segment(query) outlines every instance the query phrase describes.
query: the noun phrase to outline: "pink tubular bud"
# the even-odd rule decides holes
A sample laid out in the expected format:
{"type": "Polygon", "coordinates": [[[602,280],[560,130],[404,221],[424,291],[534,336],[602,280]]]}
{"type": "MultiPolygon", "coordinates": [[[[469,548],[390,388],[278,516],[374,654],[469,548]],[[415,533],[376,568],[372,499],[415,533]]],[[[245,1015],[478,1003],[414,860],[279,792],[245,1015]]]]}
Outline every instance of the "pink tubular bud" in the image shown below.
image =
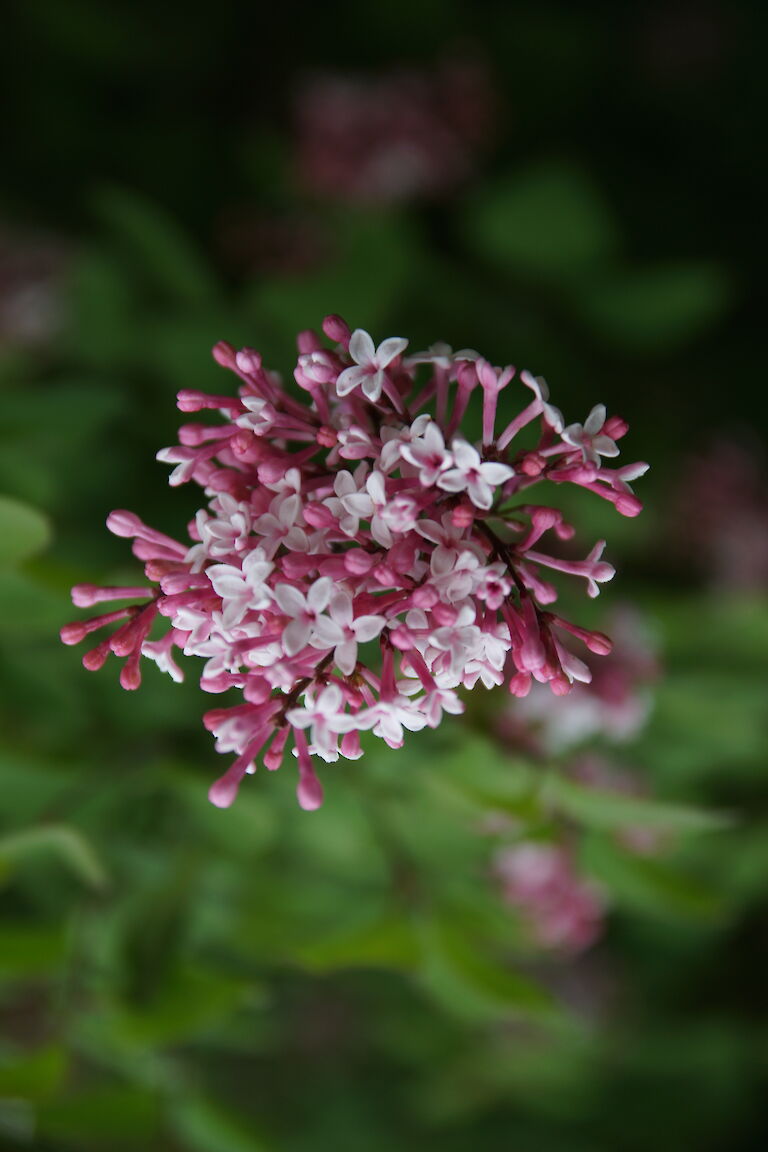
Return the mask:
{"type": "Polygon", "coordinates": [[[258,352],[251,348],[246,347],[238,351],[235,356],[235,363],[237,368],[243,373],[247,375],[254,375],[260,372],[262,368],[262,357],[258,352]]]}
{"type": "Polygon", "coordinates": [[[130,587],[108,586],[103,587],[90,584],[81,584],[73,587],[71,593],[73,604],[79,607],[90,607],[99,602],[146,597],[151,597],[153,589],[137,586],[130,587]]]}
{"type": "Polygon", "coordinates": [[[74,622],[63,626],[60,630],[60,637],[63,643],[70,646],[80,643],[85,637],[88,630],[83,622],[74,622]]]}
{"type": "Polygon", "coordinates": [[[232,805],[237,795],[240,783],[250,765],[248,762],[241,764],[242,757],[235,761],[228,771],[211,785],[208,794],[209,801],[218,808],[227,808],[232,805]]]}
{"type": "Polygon", "coordinates": [[[519,698],[523,698],[529,694],[531,688],[532,680],[530,674],[522,672],[518,672],[510,678],[508,689],[511,694],[519,698]]]}
{"type": "Polygon", "coordinates": [[[474,522],[476,514],[476,509],[470,504],[465,502],[456,506],[451,513],[451,521],[454,526],[458,528],[465,528],[471,526],[474,522]]]}
{"type": "Polygon", "coordinates": [[[82,663],[85,668],[90,671],[96,671],[103,667],[111,651],[108,638],[94,648],[85,653],[82,658],[82,663]]]}
{"type": "Polygon", "coordinates": [[[263,757],[263,761],[267,769],[271,771],[279,769],[283,761],[285,747],[290,730],[287,724],[276,733],[269,748],[263,757]]]}
{"type": "Polygon", "coordinates": [[[142,522],[138,516],[126,510],[115,510],[108,515],[106,522],[108,530],[114,535],[125,538],[130,538],[139,535],[144,527],[142,522]]]}
{"type": "Polygon", "coordinates": [[[351,549],[344,554],[343,560],[346,571],[351,575],[361,576],[369,572],[375,562],[375,558],[362,549],[351,549]]]}
{"type": "Polygon", "coordinates": [[[122,689],[130,691],[140,688],[141,683],[140,657],[141,655],[140,649],[137,649],[128,660],[121,670],[119,679],[122,689]]]}
{"type": "Polygon", "coordinates": [[[335,314],[330,314],[324,318],[322,325],[323,331],[327,338],[346,347],[348,346],[351,333],[349,327],[341,317],[335,314]]]}
{"type": "Polygon", "coordinates": [[[605,422],[602,430],[603,434],[614,440],[618,440],[627,434],[629,427],[628,423],[621,417],[614,415],[609,417],[605,422]]]}
{"type": "Polygon", "coordinates": [[[222,367],[231,368],[235,368],[235,350],[233,346],[225,341],[219,341],[212,347],[212,355],[215,361],[222,367]]]}
{"type": "Polygon", "coordinates": [[[561,672],[552,677],[549,681],[549,687],[554,695],[560,697],[568,695],[572,688],[571,683],[565,674],[561,672]]]}
{"type": "Polygon", "coordinates": [[[540,475],[546,466],[546,460],[533,451],[525,455],[515,466],[518,472],[529,477],[534,477],[540,475]]]}
{"type": "Polygon", "coordinates": [[[615,504],[616,510],[622,515],[628,518],[634,518],[643,510],[643,504],[635,495],[628,493],[620,493],[616,495],[615,504]]]}
{"type": "Polygon", "coordinates": [[[316,333],[312,329],[308,329],[299,332],[297,336],[297,349],[300,354],[308,354],[314,351],[320,350],[321,345],[316,333]]]}

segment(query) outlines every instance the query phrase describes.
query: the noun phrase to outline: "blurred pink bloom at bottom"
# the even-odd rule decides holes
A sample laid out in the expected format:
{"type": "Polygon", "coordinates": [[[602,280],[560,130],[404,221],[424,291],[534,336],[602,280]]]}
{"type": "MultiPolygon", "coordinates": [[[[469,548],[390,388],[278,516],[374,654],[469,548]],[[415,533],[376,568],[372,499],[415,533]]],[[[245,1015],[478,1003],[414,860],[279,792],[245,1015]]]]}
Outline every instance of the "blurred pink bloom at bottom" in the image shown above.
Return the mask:
{"type": "Polygon", "coordinates": [[[604,898],[596,885],[578,875],[568,850],[556,844],[526,842],[500,850],[494,862],[494,872],[500,883],[505,901],[521,913],[535,942],[544,948],[573,953],[581,952],[595,943],[602,933],[606,907],[604,898]]]}

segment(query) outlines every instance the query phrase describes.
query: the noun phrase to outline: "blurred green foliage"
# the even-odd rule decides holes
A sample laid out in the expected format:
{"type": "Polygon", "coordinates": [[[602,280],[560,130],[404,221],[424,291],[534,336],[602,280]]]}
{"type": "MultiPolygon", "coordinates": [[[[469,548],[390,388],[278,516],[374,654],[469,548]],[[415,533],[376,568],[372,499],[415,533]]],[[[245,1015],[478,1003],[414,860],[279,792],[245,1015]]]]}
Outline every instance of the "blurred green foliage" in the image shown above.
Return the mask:
{"type": "Polygon", "coordinates": [[[48,348],[0,350],[0,788],[0,1138],[10,1149],[277,1152],[507,1148],[545,1152],[758,1149],[767,1058],[763,1028],[768,820],[765,597],[708,592],[668,559],[660,526],[682,445],[721,419],[720,369],[754,370],[746,271],[727,257],[742,224],[701,203],[690,219],[706,139],[731,128],[745,28],[735,42],[725,7],[722,75],[666,90],[627,40],[660,34],[641,12],[610,32],[596,3],[579,19],[568,5],[487,5],[481,22],[460,3],[340,7],[334,24],[325,8],[305,17],[309,49],[295,44],[291,4],[276,12],[267,41],[244,35],[245,5],[219,4],[216,34],[186,11],[181,34],[172,7],[41,1],[13,5],[9,26],[22,47],[4,77],[22,112],[2,129],[46,142],[8,175],[3,208],[11,218],[64,231],[71,241],[61,330],[48,348]],[[198,720],[205,703],[193,682],[176,687],[150,668],[139,694],[121,693],[113,670],[90,676],[55,634],[72,613],[67,589],[78,580],[117,581],[136,572],[126,548],[102,528],[109,509],[127,506],[172,533],[196,510],[194,493],[169,490],[153,452],[175,439],[177,388],[223,388],[208,350],[217,338],[255,345],[276,368],[287,365],[296,332],[331,310],[380,336],[397,330],[418,346],[442,338],[544,372],[569,420],[581,419],[597,399],[632,419],[632,451],[653,461],[645,517],[629,524],[596,500],[573,513],[588,535],[605,535],[621,577],[606,596],[636,599],[657,626],[665,667],[649,725],[621,755],[650,791],[631,797],[577,785],[556,758],[544,768],[502,748],[493,720],[506,701],[487,697],[438,733],[417,734],[400,753],[371,748],[363,762],[328,766],[326,807],[310,816],[296,808],[291,767],[249,778],[232,810],[211,808],[205,790],[220,766],[198,720]],[[288,82],[309,65],[343,66],[367,42],[362,67],[430,56],[436,20],[446,45],[468,34],[489,61],[501,92],[501,142],[470,188],[433,208],[352,209],[303,201],[291,182],[288,82]],[[518,829],[572,835],[583,870],[607,891],[612,905],[605,942],[576,960],[540,956],[490,876],[492,851],[518,829]],[[215,220],[231,200],[313,219],[327,254],[307,270],[232,271],[214,245],[215,220]],[[677,195],[652,197],[659,177],[638,164],[643,130],[660,133],[658,162],[677,173],[677,195]],[[628,851],[620,834],[639,824],[661,834],[665,851],[653,858],[628,851]],[[629,122],[623,139],[594,123],[597,109],[618,87],[614,125],[629,122]],[[243,102],[230,77],[245,71],[254,94],[243,102]],[[621,84],[622,52],[638,75],[621,84]]]}

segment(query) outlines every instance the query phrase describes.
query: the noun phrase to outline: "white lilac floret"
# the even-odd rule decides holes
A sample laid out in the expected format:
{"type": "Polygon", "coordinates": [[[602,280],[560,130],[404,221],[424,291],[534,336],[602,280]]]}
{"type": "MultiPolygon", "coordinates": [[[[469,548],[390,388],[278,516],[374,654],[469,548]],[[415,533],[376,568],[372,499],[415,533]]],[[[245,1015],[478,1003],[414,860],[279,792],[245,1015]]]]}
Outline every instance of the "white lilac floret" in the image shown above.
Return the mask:
{"type": "Polygon", "coordinates": [[[123,658],[122,687],[138,688],[142,655],[177,680],[183,676],[175,652],[202,660],[201,687],[210,693],[239,690],[242,703],[212,710],[203,717],[220,751],[237,757],[210,792],[212,803],[226,807],[258,760],[274,770],[291,750],[297,762],[299,803],[309,809],[323,800],[313,762],[360,758],[360,733],[367,731],[398,748],[409,731],[418,731],[464,709],[457,690],[506,684],[513,695],[524,696],[536,680],[560,697],[591,676],[588,666],[563,643],[573,636],[596,656],[611,651],[607,636],[578,627],[549,611],[559,589],[545,574],[582,578],[591,597],[615,574],[599,541],[582,560],[561,548],[575,533],[556,508],[530,501],[534,486],[575,483],[608,500],[624,515],[635,516],[642,507],[629,485],[646,466],[605,467],[628,426],[597,405],[583,425],[565,425],[541,378],[492,365],[474,352],[435,345],[428,352],[405,356],[407,341],[395,336],[376,345],[370,335],[331,315],[322,325],[330,346],[311,330],[299,333],[294,393],[251,350],[216,344],[214,358],[239,378],[237,397],[181,391],[177,401],[182,412],[218,411],[218,425],[183,425],[179,445],[161,451],[158,458],[173,465],[171,484],[193,482],[206,499],[182,542],[151,529],[131,512],[114,512],[107,521],[111,532],[132,539],[134,555],[145,564],[146,587],[116,588],[79,585],[72,593],[78,607],[129,598],[143,601],[63,628],[63,641],[75,644],[100,627],[118,622],[119,628],[83,657],[88,669],[100,668],[111,652],[123,658]],[[482,402],[482,441],[472,444],[459,429],[474,392],[482,402]],[[158,621],[167,625],[163,636],[149,638],[158,621]]]}

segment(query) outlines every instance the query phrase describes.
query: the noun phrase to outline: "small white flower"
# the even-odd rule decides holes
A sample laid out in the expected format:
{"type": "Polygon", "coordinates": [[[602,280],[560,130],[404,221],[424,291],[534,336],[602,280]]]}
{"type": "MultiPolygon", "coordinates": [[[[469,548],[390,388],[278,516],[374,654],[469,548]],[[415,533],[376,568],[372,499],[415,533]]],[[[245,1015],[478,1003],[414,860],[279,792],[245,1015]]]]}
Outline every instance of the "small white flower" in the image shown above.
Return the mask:
{"type": "Polygon", "coordinates": [[[222,599],[223,608],[222,615],[224,626],[228,628],[238,624],[249,610],[254,610],[268,607],[271,602],[271,593],[266,584],[266,578],[274,571],[274,566],[261,548],[256,548],[245,557],[241,568],[223,564],[212,565],[206,571],[214,590],[222,599]]]}
{"type": "Polygon", "coordinates": [[[349,355],[355,363],[340,374],[336,382],[336,390],[339,397],[344,397],[360,386],[367,399],[375,403],[380,397],[387,368],[404,350],[409,342],[405,339],[396,337],[385,339],[376,349],[370,335],[362,329],[356,329],[351,336],[349,347],[349,355]]]}
{"type": "Polygon", "coordinates": [[[316,699],[310,691],[305,692],[303,707],[289,710],[285,717],[292,726],[302,729],[311,728],[312,751],[318,754],[327,761],[335,760],[338,756],[338,735],[352,730],[358,726],[356,717],[344,712],[345,701],[341,690],[337,684],[331,684],[321,690],[316,699]]]}
{"type": "Polygon", "coordinates": [[[480,354],[472,349],[462,349],[454,353],[451,346],[444,342],[436,342],[423,352],[415,353],[408,357],[406,362],[409,366],[424,363],[430,363],[437,367],[447,370],[453,366],[455,362],[462,360],[475,360],[479,359],[480,354]]]}
{"type": "Polygon", "coordinates": [[[320,615],[328,605],[333,588],[333,581],[325,576],[315,581],[310,587],[305,597],[296,587],[282,583],[275,586],[274,598],[280,609],[290,620],[283,633],[283,647],[287,656],[293,656],[309,644],[314,635],[316,624],[320,615]]]}
{"type": "Polygon", "coordinates": [[[591,411],[584,424],[576,423],[570,425],[563,429],[562,438],[566,443],[581,450],[584,461],[600,466],[600,457],[615,457],[619,455],[619,449],[615,441],[606,435],[600,434],[606,420],[606,409],[604,405],[596,405],[591,411]]]}
{"type": "Polygon", "coordinates": [[[452,466],[453,458],[450,452],[446,449],[442,432],[436,422],[431,422],[426,425],[421,436],[401,446],[400,453],[405,460],[418,469],[419,481],[425,488],[439,482],[438,478],[452,466]]]}
{"type": "Polygon", "coordinates": [[[436,482],[439,487],[447,491],[456,492],[466,491],[471,501],[479,508],[489,509],[493,503],[494,487],[503,483],[514,475],[514,471],[510,466],[495,462],[483,462],[477,450],[467,442],[457,439],[452,442],[453,467],[439,475],[436,482]]]}
{"type": "Polygon", "coordinates": [[[334,648],[334,658],[336,665],[345,676],[351,675],[357,663],[358,644],[368,642],[380,634],[385,624],[385,617],[375,615],[363,615],[353,620],[353,605],[351,595],[340,589],[331,598],[328,609],[328,616],[321,616],[317,620],[311,645],[318,648],[334,648]]]}
{"type": "Polygon", "coordinates": [[[234,421],[238,426],[251,431],[258,436],[264,436],[269,433],[277,417],[274,407],[262,398],[253,396],[242,396],[242,402],[248,411],[234,421]]]}
{"type": "Polygon", "coordinates": [[[403,728],[409,731],[421,731],[427,724],[427,718],[418,710],[418,703],[411,700],[405,695],[399,694],[390,699],[381,699],[356,717],[358,727],[372,728],[374,735],[381,737],[391,748],[400,748],[404,740],[403,728]]]}

